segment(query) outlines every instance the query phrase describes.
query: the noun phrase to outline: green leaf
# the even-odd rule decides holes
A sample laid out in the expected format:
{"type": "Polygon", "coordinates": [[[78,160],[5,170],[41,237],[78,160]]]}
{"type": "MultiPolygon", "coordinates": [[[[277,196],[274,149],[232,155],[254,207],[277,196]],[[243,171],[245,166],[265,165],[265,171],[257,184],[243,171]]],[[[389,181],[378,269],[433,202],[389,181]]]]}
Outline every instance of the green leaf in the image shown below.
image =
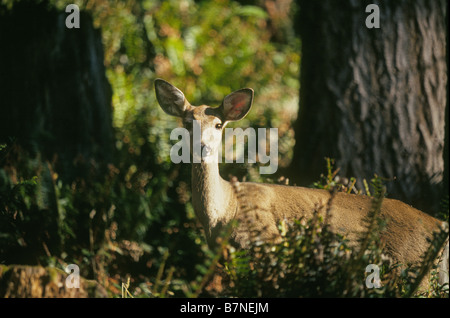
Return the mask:
{"type": "Polygon", "coordinates": [[[266,19],[268,16],[267,12],[265,11],[261,8],[256,6],[248,5],[246,6],[241,6],[236,8],[235,10],[235,14],[247,17],[253,17],[257,18],[266,19]]]}

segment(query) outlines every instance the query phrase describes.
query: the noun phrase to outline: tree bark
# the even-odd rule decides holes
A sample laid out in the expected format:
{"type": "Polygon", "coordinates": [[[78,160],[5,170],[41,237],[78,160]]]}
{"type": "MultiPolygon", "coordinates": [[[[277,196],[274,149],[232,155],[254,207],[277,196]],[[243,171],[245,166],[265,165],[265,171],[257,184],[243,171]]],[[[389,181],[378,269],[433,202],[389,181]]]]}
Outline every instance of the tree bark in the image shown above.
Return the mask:
{"type": "Polygon", "coordinates": [[[30,264],[38,263],[42,255],[61,255],[63,248],[78,246],[93,248],[93,242],[99,244],[104,238],[104,227],[108,226],[103,219],[104,211],[99,204],[94,205],[89,193],[84,189],[106,182],[108,165],[114,158],[114,133],[112,125],[112,92],[105,75],[101,32],[93,27],[92,19],[88,14],[80,12],[80,28],[66,28],[66,19],[69,14],[52,8],[47,1],[25,1],[14,2],[11,10],[0,4],[0,144],[7,144],[6,150],[2,151],[0,159],[0,187],[8,202],[0,202],[0,231],[5,229],[9,237],[7,242],[0,243],[0,262],[14,263],[18,261],[30,264]],[[58,185],[60,181],[74,189],[72,204],[76,204],[70,218],[71,229],[76,233],[76,240],[67,234],[63,222],[67,212],[58,205],[58,185]],[[16,184],[38,175],[38,184],[23,197],[29,200],[19,200],[16,211],[8,209],[8,203],[14,202],[17,193],[12,190],[16,184]],[[93,217],[91,211],[97,212],[93,217]]]}
{"type": "Polygon", "coordinates": [[[113,160],[114,138],[112,124],[111,89],[105,75],[102,44],[100,30],[94,29],[92,20],[88,14],[81,12],[80,19],[80,28],[67,28],[65,24],[68,14],[51,8],[47,2],[22,1],[14,4],[12,11],[0,6],[0,42],[2,46],[0,53],[1,72],[0,77],[1,102],[0,113],[0,142],[8,143],[13,140],[32,154],[39,153],[44,159],[54,163],[61,179],[68,182],[89,172],[83,167],[93,165],[97,167],[113,160]]]}
{"type": "MultiPolygon", "coordinates": [[[[444,149],[444,175],[443,190],[444,198],[446,195],[447,205],[449,202],[449,190],[450,192],[449,183],[449,178],[450,174],[449,165],[449,159],[450,161],[449,152],[449,106],[450,101],[449,98],[449,89],[447,84],[447,95],[445,113],[445,126],[444,149]]],[[[448,35],[449,37],[448,30],[448,20],[446,20],[446,35],[447,69],[448,71],[449,63],[449,42],[448,35]]],[[[448,207],[446,211],[442,211],[448,213],[448,207]]]]}
{"type": "Polygon", "coordinates": [[[325,166],[324,157],[335,158],[341,176],[356,177],[361,183],[364,178],[369,180],[375,175],[393,180],[386,184],[389,196],[400,199],[432,214],[436,213],[442,196],[444,161],[444,114],[447,97],[446,30],[447,2],[443,1],[410,0],[382,1],[331,0],[319,1],[300,0],[298,27],[302,42],[301,86],[299,115],[296,127],[296,144],[291,168],[293,180],[304,186],[318,179],[325,166]],[[380,11],[380,28],[366,28],[366,19],[370,13],[365,12],[366,6],[371,3],[378,4],[380,11]]]}

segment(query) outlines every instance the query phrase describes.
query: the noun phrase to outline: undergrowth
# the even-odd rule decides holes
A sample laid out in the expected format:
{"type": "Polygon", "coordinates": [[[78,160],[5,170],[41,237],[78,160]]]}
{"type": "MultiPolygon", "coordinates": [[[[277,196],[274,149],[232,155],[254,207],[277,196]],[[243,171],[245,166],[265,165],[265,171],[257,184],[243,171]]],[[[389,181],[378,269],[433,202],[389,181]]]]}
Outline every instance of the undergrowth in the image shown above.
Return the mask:
{"type": "MultiPolygon", "coordinates": [[[[102,200],[94,206],[84,206],[90,212],[83,218],[77,214],[82,206],[90,201],[83,194],[61,185],[52,171],[51,164],[43,165],[26,159],[33,167],[19,170],[30,172],[17,178],[16,182],[8,181],[7,170],[0,170],[0,252],[3,262],[13,258],[20,263],[19,255],[25,255],[28,260],[35,258],[37,264],[63,268],[68,264],[74,262],[81,265],[82,275],[95,279],[105,286],[112,297],[275,297],[421,297],[436,298],[449,296],[448,284],[443,286],[438,283],[437,268],[433,263],[448,236],[448,228],[436,234],[420,264],[413,267],[407,267],[394,263],[383,251],[383,244],[378,234],[386,225],[379,216],[381,204],[386,194],[381,178],[376,176],[367,184],[363,192],[372,197],[372,205],[366,222],[367,230],[360,238],[358,248],[352,247],[347,238],[331,231],[329,221],[332,216],[333,198],[339,190],[349,193],[363,193],[356,189],[354,180],[347,181],[339,178],[331,160],[327,160],[328,174],[313,186],[331,191],[330,200],[323,206],[317,206],[311,219],[302,218],[291,223],[283,222],[279,223],[280,239],[277,243],[262,243],[251,239],[248,249],[236,249],[228,240],[232,226],[226,228],[216,249],[208,248],[203,235],[191,221],[184,221],[184,234],[171,245],[171,240],[178,235],[176,228],[168,223],[166,227],[172,231],[158,233],[160,245],[150,246],[141,241],[135,241],[119,238],[120,216],[114,213],[114,200],[108,199],[115,190],[115,184],[122,182],[120,178],[109,180],[112,188],[104,193],[100,193],[102,200]],[[72,223],[76,220],[89,220],[85,245],[73,245],[79,225],[72,223]],[[187,258],[181,253],[177,241],[190,239],[197,250],[191,250],[189,255],[195,255],[195,259],[187,258]],[[430,284],[426,289],[418,291],[419,281],[431,272],[430,284]],[[191,274],[187,274],[185,266],[192,266],[191,274]],[[96,219],[96,213],[103,217],[96,219]]],[[[88,186],[75,183],[71,186],[84,189],[88,186]]]]}
{"type": "MultiPolygon", "coordinates": [[[[382,201],[386,194],[382,179],[376,176],[369,183],[365,182],[365,193],[372,197],[370,212],[365,220],[367,229],[359,238],[358,247],[351,247],[347,238],[331,231],[329,223],[334,196],[338,191],[363,193],[356,189],[354,180],[341,184],[337,175],[337,170],[333,170],[332,161],[327,158],[328,174],[321,182],[315,183],[316,187],[329,190],[331,194],[330,200],[326,205],[317,207],[311,220],[303,218],[288,225],[285,221],[279,224],[281,240],[276,243],[262,243],[256,239],[258,235],[257,230],[253,231],[248,249],[236,249],[228,241],[232,224],[224,232],[217,250],[208,252],[204,264],[198,266],[201,272],[196,281],[182,285],[186,297],[210,296],[223,297],[355,297],[377,298],[384,297],[418,297],[449,298],[448,284],[442,285],[438,283],[437,265],[433,262],[448,238],[448,228],[435,233],[428,250],[422,258],[422,262],[414,266],[406,266],[395,262],[387,255],[383,253],[383,243],[378,235],[387,224],[379,217],[382,201]],[[419,290],[419,284],[429,272],[431,277],[427,288],[419,290]]],[[[167,279],[159,284],[173,284],[167,279]]]]}

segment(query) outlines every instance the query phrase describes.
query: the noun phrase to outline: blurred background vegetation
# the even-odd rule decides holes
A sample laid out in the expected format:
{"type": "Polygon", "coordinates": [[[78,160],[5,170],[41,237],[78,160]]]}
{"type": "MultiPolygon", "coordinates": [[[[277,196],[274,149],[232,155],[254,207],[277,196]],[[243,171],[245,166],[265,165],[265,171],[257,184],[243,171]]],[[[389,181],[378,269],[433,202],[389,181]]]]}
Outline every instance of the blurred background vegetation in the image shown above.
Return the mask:
{"type": "MultiPolygon", "coordinates": [[[[106,75],[112,90],[112,124],[114,131],[114,155],[108,162],[85,163],[89,172],[68,180],[58,170],[55,162],[36,151],[30,151],[14,134],[3,138],[0,153],[0,264],[16,263],[60,266],[73,263],[80,265],[82,276],[96,279],[113,291],[129,276],[134,287],[140,282],[151,285],[162,263],[168,268],[174,266],[173,280],[194,281],[201,272],[207,248],[190,202],[190,168],[185,165],[173,165],[168,154],[172,143],[169,139],[170,131],[178,125],[176,120],[162,112],[155,99],[153,80],[158,77],[165,79],[182,89],[191,103],[218,106],[225,95],[242,87],[252,87],[256,92],[253,110],[238,126],[279,127],[280,166],[287,166],[291,157],[294,133],[292,127],[298,107],[300,43],[292,29],[292,18],[297,8],[293,2],[288,1],[279,6],[272,3],[222,0],[218,1],[105,1],[34,1],[42,8],[33,13],[57,10],[63,13],[67,4],[74,3],[91,15],[94,26],[101,29],[106,75]]],[[[253,180],[260,177],[244,164],[228,164],[221,167],[224,177],[233,174],[253,180]]],[[[15,7],[26,6],[26,1],[2,1],[2,14],[7,14],[15,7]]],[[[86,166],[75,165],[83,170],[86,166]]]]}
{"type": "MultiPolygon", "coordinates": [[[[174,142],[169,139],[170,131],[179,125],[178,120],[165,114],[156,102],[153,83],[155,78],[163,78],[181,89],[192,104],[218,106],[225,95],[240,88],[251,87],[256,91],[252,110],[246,118],[230,127],[277,127],[279,135],[279,169],[282,174],[292,163],[295,140],[294,126],[299,110],[301,44],[295,23],[300,7],[296,1],[258,0],[179,1],[135,0],[2,0],[0,7],[0,43],[14,43],[0,52],[4,73],[0,75],[0,90],[16,102],[0,104],[0,264],[29,264],[64,268],[69,264],[79,264],[82,276],[99,281],[113,297],[121,297],[121,284],[125,282],[132,296],[151,297],[220,295],[220,277],[212,274],[213,269],[238,263],[244,266],[230,271],[235,284],[222,295],[255,296],[258,291],[269,291],[264,295],[277,295],[278,288],[272,284],[262,286],[261,274],[267,270],[262,267],[249,277],[253,265],[239,261],[239,254],[223,254],[208,248],[191,204],[190,166],[171,164],[169,152],[174,142]],[[82,11],[81,27],[82,37],[64,27],[66,5],[76,3],[82,11]],[[218,257],[226,257],[225,265],[218,265],[218,257]]],[[[257,164],[221,164],[221,175],[226,178],[231,175],[251,181],[278,182],[259,175],[257,164]]],[[[302,296],[340,295],[344,286],[351,296],[368,296],[357,287],[342,285],[337,288],[332,284],[322,292],[312,291],[302,296]]],[[[283,273],[292,260],[285,244],[294,245],[298,236],[292,234],[275,250],[284,256],[276,273],[283,273]]],[[[346,249],[345,242],[340,250],[329,248],[330,257],[336,257],[322,273],[326,277],[336,272],[346,249]]],[[[298,284],[287,281],[282,296],[298,295],[298,284]]],[[[319,219],[308,228],[299,225],[299,232],[316,236],[319,219]]],[[[337,174],[329,167],[325,183],[332,183],[337,174]]],[[[308,253],[300,245],[301,257],[310,261],[315,249],[308,253]]],[[[323,235],[328,244],[332,235],[324,230],[323,235]]],[[[319,181],[315,186],[324,187],[319,181]]]]}

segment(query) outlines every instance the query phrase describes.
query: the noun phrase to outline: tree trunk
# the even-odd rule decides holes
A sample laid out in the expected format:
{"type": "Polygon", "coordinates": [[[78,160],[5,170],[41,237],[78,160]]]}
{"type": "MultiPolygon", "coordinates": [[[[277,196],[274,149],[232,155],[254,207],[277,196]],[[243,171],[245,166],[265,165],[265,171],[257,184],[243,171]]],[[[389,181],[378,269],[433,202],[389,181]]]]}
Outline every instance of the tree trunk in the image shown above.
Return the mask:
{"type": "Polygon", "coordinates": [[[68,13],[50,9],[47,2],[23,1],[15,4],[12,10],[0,7],[0,42],[2,46],[0,53],[0,86],[1,96],[0,119],[0,143],[14,141],[32,154],[40,153],[44,159],[55,163],[60,178],[67,183],[88,172],[79,167],[93,165],[97,167],[103,163],[112,161],[114,140],[112,125],[111,89],[105,75],[102,44],[100,31],[94,28],[90,16],[82,12],[80,19],[80,28],[67,28],[65,24],[68,13]]]}
{"type": "Polygon", "coordinates": [[[296,143],[292,165],[293,180],[300,184],[306,185],[318,179],[325,166],[324,157],[335,158],[341,176],[354,176],[361,182],[363,178],[369,180],[375,175],[393,180],[386,184],[389,196],[400,199],[434,215],[438,208],[443,186],[444,114],[447,96],[446,33],[447,1],[407,0],[385,1],[358,1],[354,0],[338,1],[329,0],[321,1],[300,0],[299,31],[302,41],[302,54],[300,107],[296,130],[296,143]],[[366,28],[366,18],[370,15],[364,11],[369,3],[378,4],[380,11],[380,28],[366,28]]]}
{"type": "Polygon", "coordinates": [[[112,126],[112,92],[105,75],[101,32],[93,27],[92,20],[88,14],[80,12],[80,28],[66,28],[66,19],[69,14],[52,8],[46,1],[15,1],[12,10],[0,4],[0,145],[7,143],[6,151],[2,151],[0,159],[0,210],[0,232],[8,234],[8,242],[4,237],[0,245],[0,262],[36,264],[42,255],[61,255],[63,246],[71,246],[74,250],[80,246],[92,248],[104,240],[104,229],[107,225],[103,218],[105,213],[100,204],[93,206],[89,193],[85,189],[104,182],[108,165],[113,161],[114,133],[112,126]],[[60,206],[58,185],[59,181],[74,190],[72,203],[77,205],[66,209],[60,206]],[[23,194],[23,202],[16,198],[15,185],[21,181],[30,179],[38,175],[38,183],[30,193],[23,194]],[[76,233],[76,239],[66,233],[64,221],[73,224],[70,229],[76,233]],[[74,209],[69,220],[63,220],[70,209],[74,209]]]}
{"type": "MultiPolygon", "coordinates": [[[[445,114],[445,126],[444,149],[444,180],[443,193],[446,198],[448,204],[449,200],[449,190],[450,192],[449,183],[449,178],[450,174],[449,165],[449,129],[450,125],[449,120],[449,102],[450,104],[449,95],[449,90],[447,84],[447,94],[445,114]]],[[[449,66],[448,64],[449,50],[448,27],[448,20],[446,20],[446,41],[447,63],[447,71],[449,66]]],[[[443,211],[448,213],[448,208],[447,211],[443,211]]]]}

